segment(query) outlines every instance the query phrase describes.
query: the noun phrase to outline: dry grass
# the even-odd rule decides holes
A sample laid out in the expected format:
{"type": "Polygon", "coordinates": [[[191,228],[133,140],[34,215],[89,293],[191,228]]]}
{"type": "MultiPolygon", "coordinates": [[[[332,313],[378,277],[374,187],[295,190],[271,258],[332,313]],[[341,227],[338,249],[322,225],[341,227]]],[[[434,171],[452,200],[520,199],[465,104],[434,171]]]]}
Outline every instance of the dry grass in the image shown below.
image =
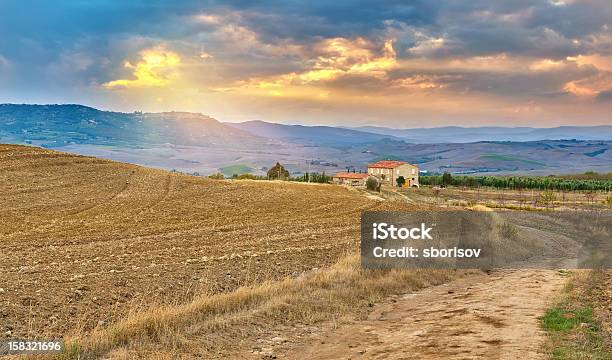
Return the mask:
{"type": "Polygon", "coordinates": [[[65,357],[70,359],[99,356],[113,350],[108,356],[112,358],[145,358],[154,353],[159,358],[176,358],[178,353],[185,358],[200,356],[211,357],[237,350],[236,338],[240,338],[246,347],[253,344],[255,339],[264,332],[286,325],[305,325],[323,322],[341,322],[343,318],[365,317],[370,306],[390,295],[418,289],[449,280],[465,272],[406,270],[377,271],[361,269],[358,256],[354,255],[343,259],[331,268],[310,273],[298,278],[288,278],[279,282],[266,282],[258,286],[241,288],[233,293],[199,297],[184,305],[157,308],[126,319],[106,329],[98,330],[87,336],[70,340],[71,350],[65,357]]]}
{"type": "Polygon", "coordinates": [[[474,211],[489,212],[493,211],[492,209],[484,205],[478,204],[470,207],[467,209],[474,211]]]}

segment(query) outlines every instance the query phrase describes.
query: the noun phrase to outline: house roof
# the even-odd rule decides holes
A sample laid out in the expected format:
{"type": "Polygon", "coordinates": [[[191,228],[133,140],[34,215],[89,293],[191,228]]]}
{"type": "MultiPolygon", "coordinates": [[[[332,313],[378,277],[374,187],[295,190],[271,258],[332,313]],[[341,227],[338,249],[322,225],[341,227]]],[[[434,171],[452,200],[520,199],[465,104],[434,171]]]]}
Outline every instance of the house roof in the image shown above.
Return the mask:
{"type": "Polygon", "coordinates": [[[392,169],[401,165],[407,164],[406,162],[398,161],[386,160],[382,160],[372,164],[368,164],[368,168],[383,168],[392,169]]]}
{"type": "Polygon", "coordinates": [[[364,179],[368,177],[369,176],[368,174],[360,173],[340,172],[333,176],[334,177],[338,178],[355,179],[364,179]]]}

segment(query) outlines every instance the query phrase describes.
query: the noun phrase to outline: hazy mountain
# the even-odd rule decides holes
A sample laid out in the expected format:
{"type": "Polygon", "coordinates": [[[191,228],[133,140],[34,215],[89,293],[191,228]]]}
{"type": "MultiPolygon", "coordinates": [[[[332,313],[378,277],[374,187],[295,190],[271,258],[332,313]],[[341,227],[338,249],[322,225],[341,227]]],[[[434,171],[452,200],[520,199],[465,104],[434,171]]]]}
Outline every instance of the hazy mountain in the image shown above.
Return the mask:
{"type": "Polygon", "coordinates": [[[248,132],[254,135],[274,139],[309,145],[319,146],[342,147],[379,141],[387,138],[398,139],[393,136],[337,127],[327,126],[286,125],[255,120],[239,123],[225,123],[225,124],[248,132]]]}
{"type": "Polygon", "coordinates": [[[164,144],[208,146],[219,144],[235,144],[236,146],[257,145],[268,141],[241,130],[227,126],[210,117],[200,114],[177,112],[155,113],[126,113],[103,111],[80,105],[26,105],[0,104],[0,141],[23,142],[36,144],[48,147],[56,147],[72,144],[90,144],[135,147],[153,144],[164,144]]]}
{"type": "Polygon", "coordinates": [[[465,143],[483,141],[527,141],[573,139],[582,140],[612,140],[612,126],[603,125],[601,126],[564,126],[552,128],[508,127],[454,127],[456,126],[431,128],[397,129],[373,126],[355,127],[351,129],[384,135],[392,135],[413,143],[465,143]]]}

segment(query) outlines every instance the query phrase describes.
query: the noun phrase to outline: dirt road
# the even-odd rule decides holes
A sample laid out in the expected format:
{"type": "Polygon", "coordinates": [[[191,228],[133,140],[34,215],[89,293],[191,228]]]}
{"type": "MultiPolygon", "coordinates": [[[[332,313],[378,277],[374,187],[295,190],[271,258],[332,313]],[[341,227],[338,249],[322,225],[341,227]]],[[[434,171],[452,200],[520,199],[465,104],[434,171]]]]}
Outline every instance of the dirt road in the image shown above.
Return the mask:
{"type": "Polygon", "coordinates": [[[539,326],[538,317],[544,313],[555,293],[561,290],[566,279],[555,270],[515,270],[511,271],[498,271],[488,275],[471,276],[451,283],[426,289],[417,293],[395,297],[388,303],[378,306],[366,320],[346,325],[335,330],[319,333],[300,344],[285,344],[283,349],[274,349],[279,358],[339,359],[539,359],[545,356],[541,353],[545,335],[539,326]]]}

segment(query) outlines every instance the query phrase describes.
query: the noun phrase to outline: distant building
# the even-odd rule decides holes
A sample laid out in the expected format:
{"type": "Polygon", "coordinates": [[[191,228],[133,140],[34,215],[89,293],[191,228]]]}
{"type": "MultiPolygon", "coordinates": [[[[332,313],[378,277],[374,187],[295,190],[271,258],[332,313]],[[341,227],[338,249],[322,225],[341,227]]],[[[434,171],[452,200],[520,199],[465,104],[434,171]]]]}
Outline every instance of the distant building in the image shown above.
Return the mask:
{"type": "Polygon", "coordinates": [[[368,174],[375,176],[381,179],[385,184],[395,186],[397,185],[397,179],[399,176],[403,176],[406,182],[404,186],[409,187],[419,187],[419,168],[416,166],[405,162],[399,161],[384,160],[368,165],[368,174]]]}
{"type": "Polygon", "coordinates": [[[350,185],[355,186],[365,186],[365,182],[369,175],[365,173],[339,172],[332,177],[332,182],[338,184],[350,185]]]}

